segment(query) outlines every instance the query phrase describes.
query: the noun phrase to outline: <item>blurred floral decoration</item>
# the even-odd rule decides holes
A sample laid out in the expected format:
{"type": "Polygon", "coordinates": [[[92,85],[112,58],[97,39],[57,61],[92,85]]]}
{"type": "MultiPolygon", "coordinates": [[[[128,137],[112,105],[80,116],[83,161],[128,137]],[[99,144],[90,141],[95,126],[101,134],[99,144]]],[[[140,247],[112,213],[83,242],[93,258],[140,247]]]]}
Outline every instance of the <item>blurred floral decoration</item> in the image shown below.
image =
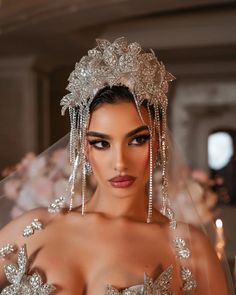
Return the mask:
{"type": "Polygon", "coordinates": [[[47,206],[51,201],[60,196],[65,192],[67,186],[70,173],[69,155],[67,149],[60,148],[49,154],[37,157],[32,153],[28,153],[15,167],[8,168],[3,171],[3,176],[10,176],[4,181],[3,190],[3,195],[13,202],[13,206],[10,214],[13,219],[26,211],[39,206],[47,206]]]}
{"type": "Polygon", "coordinates": [[[215,185],[215,180],[210,178],[208,173],[204,170],[199,169],[191,170],[185,167],[185,180],[184,184],[175,198],[174,203],[178,203],[176,205],[181,207],[185,210],[181,210],[182,212],[184,221],[192,224],[197,225],[201,222],[201,223],[206,224],[212,221],[219,215],[219,211],[216,207],[219,197],[217,193],[213,189],[215,185]]]}
{"type": "MultiPolygon", "coordinates": [[[[11,175],[4,181],[3,190],[4,196],[8,198],[14,204],[10,214],[13,219],[26,211],[36,207],[47,206],[52,201],[63,194],[66,190],[71,169],[70,167],[68,150],[65,148],[61,148],[55,150],[49,154],[42,155],[38,157],[33,153],[29,153],[14,167],[3,170],[3,176],[11,175]]],[[[181,216],[177,215],[177,219],[193,224],[197,225],[200,221],[205,224],[216,218],[219,212],[215,207],[218,201],[218,195],[212,190],[216,181],[211,179],[206,171],[202,170],[191,170],[186,167],[182,167],[178,172],[179,181],[173,181],[172,193],[170,187],[170,195],[172,207],[177,213],[181,211],[181,216]]],[[[155,178],[156,184],[155,189],[157,194],[160,195],[161,179],[160,174],[157,173],[155,178]]],[[[88,183],[88,188],[91,192],[96,185],[95,181],[92,177],[88,183]]],[[[79,196],[79,192],[75,193],[79,196]]]]}
{"type": "MultiPolygon", "coordinates": [[[[197,169],[198,170],[191,170],[186,166],[178,167],[177,173],[175,170],[175,175],[169,178],[169,195],[171,206],[175,213],[177,220],[195,225],[206,224],[216,219],[215,218],[219,215],[219,211],[216,207],[219,198],[218,194],[214,192],[215,180],[211,179],[206,171],[197,169]]],[[[157,173],[154,181],[155,185],[155,193],[159,196],[161,196],[161,174],[157,173]]],[[[159,207],[161,206],[160,201],[156,200],[159,207]]]]}

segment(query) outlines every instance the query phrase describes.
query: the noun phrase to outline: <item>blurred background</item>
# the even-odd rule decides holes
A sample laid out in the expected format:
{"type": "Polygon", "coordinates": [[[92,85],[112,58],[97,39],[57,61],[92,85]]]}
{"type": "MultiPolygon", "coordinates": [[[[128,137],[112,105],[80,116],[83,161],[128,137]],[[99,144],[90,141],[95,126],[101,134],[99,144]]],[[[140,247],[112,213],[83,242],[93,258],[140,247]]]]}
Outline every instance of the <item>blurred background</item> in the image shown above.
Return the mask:
{"type": "MultiPolygon", "coordinates": [[[[213,222],[217,216],[223,220],[226,252],[233,272],[236,250],[236,156],[235,152],[236,140],[236,2],[231,0],[180,0],[176,1],[162,0],[59,0],[55,1],[45,0],[0,0],[0,170],[5,171],[2,177],[7,175],[6,168],[16,164],[30,151],[38,154],[67,133],[69,129],[68,117],[61,117],[59,102],[66,92],[67,78],[74,67],[74,63],[91,48],[95,46],[95,38],[105,38],[112,40],[123,35],[131,41],[137,41],[146,49],[151,48],[155,51],[159,59],[163,61],[167,68],[177,79],[172,85],[169,95],[170,106],[169,111],[169,125],[175,140],[180,146],[192,176],[204,190],[215,194],[218,198],[213,202],[214,208],[220,209],[216,215],[210,215],[213,222]]],[[[205,202],[208,194],[204,194],[205,202]]]]}

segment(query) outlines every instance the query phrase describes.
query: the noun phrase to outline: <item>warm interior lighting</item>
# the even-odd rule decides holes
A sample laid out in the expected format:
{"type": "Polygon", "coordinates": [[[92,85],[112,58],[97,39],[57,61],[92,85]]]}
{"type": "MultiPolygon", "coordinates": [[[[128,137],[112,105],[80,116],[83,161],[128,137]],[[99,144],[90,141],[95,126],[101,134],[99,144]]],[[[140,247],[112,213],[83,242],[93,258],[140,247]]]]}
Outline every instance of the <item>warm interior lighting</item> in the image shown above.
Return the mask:
{"type": "Polygon", "coordinates": [[[234,152],[233,144],[233,140],[231,136],[226,132],[216,132],[214,133],[209,135],[208,140],[208,164],[211,169],[218,170],[223,168],[228,164],[232,157],[234,152]]]}
{"type": "Polygon", "coordinates": [[[222,228],[223,227],[223,223],[221,219],[217,219],[215,223],[217,228],[222,228]]]}

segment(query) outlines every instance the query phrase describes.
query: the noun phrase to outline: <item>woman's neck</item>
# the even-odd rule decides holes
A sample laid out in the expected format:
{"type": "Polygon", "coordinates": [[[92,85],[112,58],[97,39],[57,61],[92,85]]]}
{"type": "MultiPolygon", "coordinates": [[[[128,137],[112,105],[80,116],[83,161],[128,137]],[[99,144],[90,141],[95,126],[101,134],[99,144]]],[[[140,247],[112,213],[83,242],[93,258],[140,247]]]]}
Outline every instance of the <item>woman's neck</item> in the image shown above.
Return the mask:
{"type": "Polygon", "coordinates": [[[147,195],[145,191],[135,195],[129,195],[120,197],[109,194],[97,188],[92,197],[86,205],[86,212],[101,213],[105,215],[110,218],[120,218],[124,217],[136,220],[142,221],[146,221],[147,216],[147,212],[148,200],[147,195]]]}

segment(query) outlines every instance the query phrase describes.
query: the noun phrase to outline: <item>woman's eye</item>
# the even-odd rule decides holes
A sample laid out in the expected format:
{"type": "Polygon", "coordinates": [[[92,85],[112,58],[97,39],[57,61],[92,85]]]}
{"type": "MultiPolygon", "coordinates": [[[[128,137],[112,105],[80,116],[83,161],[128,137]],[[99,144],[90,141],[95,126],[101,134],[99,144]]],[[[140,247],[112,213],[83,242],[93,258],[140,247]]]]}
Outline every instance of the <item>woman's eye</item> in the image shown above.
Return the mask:
{"type": "Polygon", "coordinates": [[[98,149],[105,149],[109,147],[109,143],[105,141],[97,140],[93,141],[89,141],[89,144],[98,149]]]}
{"type": "Polygon", "coordinates": [[[131,145],[141,145],[148,141],[150,139],[150,135],[148,134],[146,135],[144,135],[133,138],[130,144],[131,145]]]}

